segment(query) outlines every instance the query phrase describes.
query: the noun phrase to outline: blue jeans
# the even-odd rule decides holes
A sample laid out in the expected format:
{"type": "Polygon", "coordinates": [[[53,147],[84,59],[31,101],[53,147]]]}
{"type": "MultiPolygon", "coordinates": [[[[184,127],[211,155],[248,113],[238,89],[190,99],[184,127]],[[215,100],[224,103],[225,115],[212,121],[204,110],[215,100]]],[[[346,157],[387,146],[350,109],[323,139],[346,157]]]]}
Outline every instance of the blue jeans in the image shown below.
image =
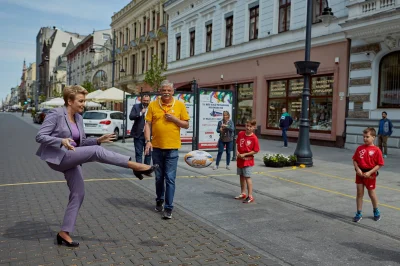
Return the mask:
{"type": "Polygon", "coordinates": [[[230,164],[231,154],[233,143],[233,141],[228,142],[224,142],[220,139],[219,138],[218,145],[218,151],[216,163],[216,166],[220,166],[219,165],[223,152],[224,152],[224,148],[226,145],[226,164],[227,166],[230,164]]]}
{"type": "Polygon", "coordinates": [[[282,135],[284,143],[285,148],[286,147],[288,146],[287,131],[289,129],[285,128],[282,128],[282,135]]]}
{"type": "Polygon", "coordinates": [[[153,163],[159,165],[155,172],[156,178],[155,183],[157,196],[156,201],[160,200],[164,200],[165,202],[164,208],[171,210],[173,209],[173,202],[175,190],[175,183],[177,167],[178,162],[179,154],[177,149],[164,149],[154,148],[152,153],[153,163]]]}
{"type": "MultiPolygon", "coordinates": [[[[142,161],[145,145],[145,140],[143,132],[139,138],[134,138],[135,156],[135,158],[136,162],[141,163],[143,163],[143,161],[142,161]]],[[[151,152],[149,155],[145,155],[144,161],[144,164],[149,165],[151,164],[151,152]]]]}

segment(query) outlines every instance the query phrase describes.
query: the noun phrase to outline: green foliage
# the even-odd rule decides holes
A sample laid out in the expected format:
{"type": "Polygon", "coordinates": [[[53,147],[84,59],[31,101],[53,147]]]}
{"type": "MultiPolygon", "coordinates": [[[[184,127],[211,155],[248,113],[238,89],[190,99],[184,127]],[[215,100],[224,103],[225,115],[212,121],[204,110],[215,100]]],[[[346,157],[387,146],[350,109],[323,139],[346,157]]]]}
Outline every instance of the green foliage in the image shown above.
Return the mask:
{"type": "Polygon", "coordinates": [[[96,90],[94,86],[91,82],[86,80],[87,81],[82,82],[84,83],[80,85],[83,87],[90,93],[96,90]]]}
{"type": "Polygon", "coordinates": [[[145,74],[145,76],[144,81],[153,88],[153,91],[158,91],[160,87],[160,85],[166,78],[167,77],[162,74],[166,71],[167,67],[166,65],[163,65],[156,55],[153,55],[150,64],[150,68],[145,74]]]}
{"type": "Polygon", "coordinates": [[[45,102],[47,97],[45,95],[41,95],[40,97],[39,95],[39,102],[45,102]]]}
{"type": "Polygon", "coordinates": [[[297,158],[295,155],[291,155],[287,156],[280,154],[266,154],[263,158],[264,164],[269,167],[279,167],[290,166],[294,166],[297,160],[297,158]]]}
{"type": "Polygon", "coordinates": [[[63,97],[62,93],[57,91],[55,88],[52,93],[52,96],[56,98],[59,97],[63,97]]]}

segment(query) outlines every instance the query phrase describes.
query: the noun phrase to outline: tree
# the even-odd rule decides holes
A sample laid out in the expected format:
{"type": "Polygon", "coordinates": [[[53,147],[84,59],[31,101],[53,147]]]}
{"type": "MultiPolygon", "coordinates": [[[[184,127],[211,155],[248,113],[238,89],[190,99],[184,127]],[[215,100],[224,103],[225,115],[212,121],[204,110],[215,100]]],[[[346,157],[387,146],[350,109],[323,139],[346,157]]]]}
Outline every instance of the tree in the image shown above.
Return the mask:
{"type": "Polygon", "coordinates": [[[145,76],[144,81],[153,88],[153,91],[158,91],[161,83],[166,79],[166,76],[163,75],[167,68],[166,64],[165,67],[161,61],[160,61],[156,55],[153,55],[150,64],[150,68],[145,74],[145,76]]]}
{"type": "Polygon", "coordinates": [[[80,85],[84,88],[90,93],[96,90],[94,86],[90,81],[87,80],[83,82],[84,83],[80,85]]]}
{"type": "Polygon", "coordinates": [[[63,94],[62,93],[57,91],[57,89],[54,89],[52,93],[52,96],[55,97],[63,97],[63,94]]]}

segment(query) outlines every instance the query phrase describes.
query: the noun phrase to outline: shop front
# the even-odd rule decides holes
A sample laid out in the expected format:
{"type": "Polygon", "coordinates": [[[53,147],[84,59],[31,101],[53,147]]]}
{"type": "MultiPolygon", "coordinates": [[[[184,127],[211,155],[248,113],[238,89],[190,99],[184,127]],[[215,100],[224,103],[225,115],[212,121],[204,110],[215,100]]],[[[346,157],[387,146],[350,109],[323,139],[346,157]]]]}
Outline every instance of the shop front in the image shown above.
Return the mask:
{"type": "MultiPolygon", "coordinates": [[[[305,50],[297,50],[284,53],[265,56],[196,69],[196,70],[168,73],[168,79],[178,84],[196,79],[200,88],[207,88],[236,91],[236,123],[239,130],[244,129],[245,122],[250,119],[256,119],[260,129],[261,137],[278,139],[282,135],[278,124],[282,113],[282,108],[286,108],[294,121],[288,133],[289,138],[295,141],[298,136],[299,123],[301,115],[303,82],[303,77],[296,74],[294,62],[303,60],[305,50]]],[[[327,45],[314,47],[311,52],[312,60],[322,62],[317,74],[311,78],[311,94],[309,103],[310,135],[311,140],[321,141],[323,145],[337,146],[342,147],[344,143],[344,128],[345,122],[348,73],[348,59],[349,43],[346,41],[327,45]]]]}

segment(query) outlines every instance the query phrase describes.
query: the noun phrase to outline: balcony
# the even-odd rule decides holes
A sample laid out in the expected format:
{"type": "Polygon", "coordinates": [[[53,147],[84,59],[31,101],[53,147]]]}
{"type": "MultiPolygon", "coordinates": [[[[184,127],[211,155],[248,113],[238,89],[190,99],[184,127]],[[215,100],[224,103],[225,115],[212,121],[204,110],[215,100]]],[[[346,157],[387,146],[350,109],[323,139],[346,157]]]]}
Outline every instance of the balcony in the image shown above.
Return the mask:
{"type": "Polygon", "coordinates": [[[130,74],[125,74],[127,75],[121,75],[118,80],[118,83],[121,84],[126,84],[131,83],[135,81],[135,76],[134,76],[130,74]]]}
{"type": "Polygon", "coordinates": [[[393,11],[400,7],[400,0],[370,0],[366,1],[360,0],[350,0],[350,4],[348,5],[349,15],[349,20],[358,19],[378,14],[384,12],[393,11]]]}

